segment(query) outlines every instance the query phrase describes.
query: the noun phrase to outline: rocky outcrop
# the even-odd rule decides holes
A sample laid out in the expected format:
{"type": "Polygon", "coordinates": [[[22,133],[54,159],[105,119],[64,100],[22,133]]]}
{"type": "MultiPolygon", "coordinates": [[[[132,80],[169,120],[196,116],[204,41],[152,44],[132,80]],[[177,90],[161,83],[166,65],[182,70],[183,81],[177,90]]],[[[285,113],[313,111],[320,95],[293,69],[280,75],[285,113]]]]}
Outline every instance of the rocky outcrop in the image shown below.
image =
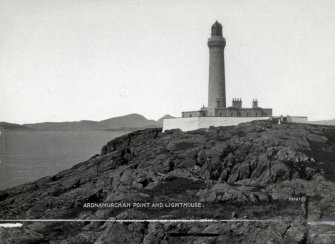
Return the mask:
{"type": "Polygon", "coordinates": [[[0,192],[0,215],[4,219],[79,219],[84,221],[70,222],[25,223],[22,229],[0,229],[0,240],[6,243],[193,243],[332,243],[335,230],[328,226],[308,226],[302,218],[302,212],[307,213],[309,221],[328,219],[335,219],[335,185],[334,181],[335,143],[335,127],[303,124],[275,124],[270,121],[257,121],[233,127],[215,127],[183,133],[179,130],[173,130],[162,133],[160,129],[149,129],[133,132],[113,140],[102,147],[101,153],[86,161],[56,175],[6,190],[0,192]],[[84,203],[201,203],[201,208],[178,208],[174,207],[152,208],[115,207],[85,208],[84,203]],[[148,222],[147,219],[232,219],[272,219],[272,222],[148,222]],[[309,200],[308,208],[303,202],[291,200],[304,197],[309,200]],[[120,220],[142,219],[142,222],[114,222],[120,220]],[[93,219],[107,220],[94,223],[93,219]]]}

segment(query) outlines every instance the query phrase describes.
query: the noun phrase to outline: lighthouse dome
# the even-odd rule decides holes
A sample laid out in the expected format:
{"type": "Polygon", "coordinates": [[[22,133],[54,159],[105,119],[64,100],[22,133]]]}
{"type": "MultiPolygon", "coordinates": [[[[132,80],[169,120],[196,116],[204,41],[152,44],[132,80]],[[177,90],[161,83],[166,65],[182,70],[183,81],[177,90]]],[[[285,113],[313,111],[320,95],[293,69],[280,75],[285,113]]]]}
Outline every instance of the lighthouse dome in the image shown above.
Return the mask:
{"type": "Polygon", "coordinates": [[[222,36],[222,25],[217,21],[212,25],[211,30],[211,36],[222,36]]]}

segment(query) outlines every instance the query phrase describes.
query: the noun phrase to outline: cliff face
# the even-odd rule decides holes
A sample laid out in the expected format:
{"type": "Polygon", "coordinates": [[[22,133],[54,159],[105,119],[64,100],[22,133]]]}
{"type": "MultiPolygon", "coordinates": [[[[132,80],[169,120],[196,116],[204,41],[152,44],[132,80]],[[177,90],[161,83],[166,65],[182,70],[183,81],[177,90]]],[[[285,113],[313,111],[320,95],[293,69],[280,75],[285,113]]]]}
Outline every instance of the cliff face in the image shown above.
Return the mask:
{"type": "Polygon", "coordinates": [[[162,133],[160,129],[148,129],[131,133],[115,139],[102,147],[101,154],[56,175],[0,192],[0,216],[4,219],[87,219],[86,222],[42,222],[25,223],[23,229],[0,229],[0,240],[5,243],[166,243],[174,242],[197,243],[259,243],[331,243],[335,238],[335,230],[328,226],[303,225],[304,215],[308,216],[309,221],[324,219],[335,219],[335,171],[335,127],[303,124],[274,124],[269,121],[256,121],[233,127],[221,127],[199,130],[185,133],[175,130],[162,133]],[[143,203],[194,202],[203,204],[198,208],[83,208],[84,203],[105,202],[143,203]],[[243,222],[183,223],[179,222],[155,223],[147,222],[135,223],[91,222],[90,219],[216,219],[216,220],[233,218],[261,219],[277,220],[273,222],[243,222]],[[309,201],[308,208],[302,209],[304,203],[288,201],[292,197],[307,197],[309,201]]]}

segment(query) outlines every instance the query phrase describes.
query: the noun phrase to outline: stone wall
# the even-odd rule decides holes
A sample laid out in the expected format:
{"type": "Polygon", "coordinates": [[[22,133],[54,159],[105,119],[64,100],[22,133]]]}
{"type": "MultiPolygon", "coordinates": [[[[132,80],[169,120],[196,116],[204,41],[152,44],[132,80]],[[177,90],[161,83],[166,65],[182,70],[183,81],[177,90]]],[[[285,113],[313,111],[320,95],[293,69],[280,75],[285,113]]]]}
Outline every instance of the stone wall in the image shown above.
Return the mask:
{"type": "Polygon", "coordinates": [[[307,117],[303,116],[287,116],[287,122],[302,123],[306,123],[308,121],[307,117]]]}
{"type": "Polygon", "coordinates": [[[252,121],[257,120],[267,120],[270,118],[268,117],[192,117],[188,118],[181,118],[165,119],[163,122],[163,132],[166,130],[176,129],[180,129],[183,131],[188,131],[195,130],[201,128],[208,128],[211,126],[231,126],[238,125],[238,124],[252,121]]]}
{"type": "Polygon", "coordinates": [[[182,116],[183,118],[194,117],[203,117],[207,116],[207,111],[204,111],[201,110],[197,111],[188,111],[182,112],[182,116]]]}
{"type": "Polygon", "coordinates": [[[250,117],[267,117],[272,116],[272,109],[254,108],[238,108],[231,107],[227,108],[217,108],[204,110],[192,111],[188,111],[182,112],[182,118],[197,117],[250,117]]]}

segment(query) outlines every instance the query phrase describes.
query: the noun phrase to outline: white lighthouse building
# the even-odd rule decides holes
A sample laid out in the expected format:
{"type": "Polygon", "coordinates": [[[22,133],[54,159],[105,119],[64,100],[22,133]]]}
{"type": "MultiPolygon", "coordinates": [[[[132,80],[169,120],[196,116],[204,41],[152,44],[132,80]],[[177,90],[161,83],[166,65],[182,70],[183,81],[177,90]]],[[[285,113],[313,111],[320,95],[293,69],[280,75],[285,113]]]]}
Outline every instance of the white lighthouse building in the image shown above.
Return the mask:
{"type": "Polygon", "coordinates": [[[226,86],[225,73],[224,50],[226,45],[226,41],[222,34],[222,25],[216,21],[211,28],[211,35],[208,40],[209,54],[209,69],[208,92],[208,106],[194,111],[184,111],[180,118],[166,119],[163,122],[163,131],[178,128],[184,131],[188,131],[203,128],[207,128],[211,126],[230,126],[245,122],[249,122],[255,120],[264,120],[272,118],[272,109],[259,107],[257,99],[250,100],[251,108],[246,108],[242,107],[242,98],[233,98],[231,106],[227,106],[226,101],[226,86]]]}

